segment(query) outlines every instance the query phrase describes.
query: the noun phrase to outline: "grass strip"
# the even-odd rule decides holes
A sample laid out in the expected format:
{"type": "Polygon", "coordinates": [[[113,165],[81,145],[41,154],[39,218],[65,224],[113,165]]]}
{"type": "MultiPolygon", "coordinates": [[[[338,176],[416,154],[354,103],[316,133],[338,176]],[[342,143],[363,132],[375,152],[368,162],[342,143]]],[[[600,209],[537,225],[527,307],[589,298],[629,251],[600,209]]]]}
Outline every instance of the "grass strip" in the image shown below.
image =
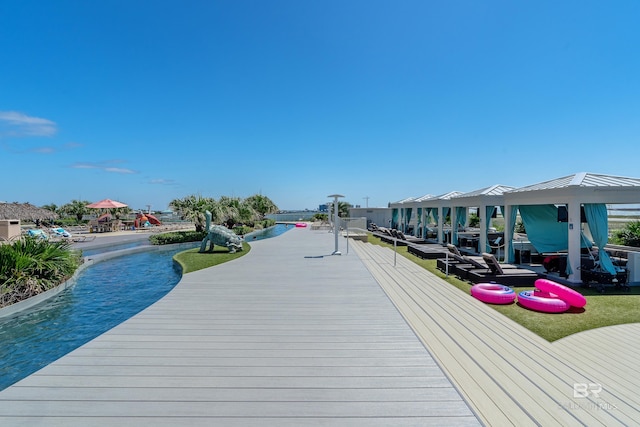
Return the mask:
{"type": "Polygon", "coordinates": [[[243,250],[231,254],[228,249],[216,246],[213,252],[209,252],[199,253],[199,248],[195,248],[184,251],[174,255],[173,259],[181,265],[183,274],[192,272],[224,263],[238,258],[247,254],[251,249],[250,245],[243,241],[243,250]]]}
{"type": "MultiPolygon", "coordinates": [[[[631,292],[626,292],[609,288],[602,294],[590,288],[580,288],[575,289],[587,298],[587,305],[582,309],[572,308],[567,312],[556,314],[538,312],[526,309],[517,303],[505,305],[496,305],[488,304],[495,310],[530,330],[550,342],[583,331],[613,325],[640,322],[640,287],[631,287],[631,292]]],[[[406,246],[396,246],[397,253],[414,262],[465,293],[471,298],[470,291],[472,283],[461,280],[454,276],[447,276],[437,268],[436,260],[422,259],[408,252],[406,246]]],[[[369,234],[368,242],[393,249],[393,245],[383,242],[376,236],[369,234]]],[[[531,290],[533,287],[513,287],[516,294],[524,290],[531,290]]]]}

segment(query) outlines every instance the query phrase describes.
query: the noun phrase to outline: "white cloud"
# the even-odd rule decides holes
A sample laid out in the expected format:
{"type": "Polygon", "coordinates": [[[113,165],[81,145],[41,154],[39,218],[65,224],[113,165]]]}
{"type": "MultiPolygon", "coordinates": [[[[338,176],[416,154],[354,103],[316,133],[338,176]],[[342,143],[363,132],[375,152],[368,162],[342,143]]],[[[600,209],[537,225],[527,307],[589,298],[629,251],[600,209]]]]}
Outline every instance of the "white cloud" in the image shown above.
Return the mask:
{"type": "Polygon", "coordinates": [[[124,168],[108,167],[104,167],[103,170],[107,172],[116,173],[128,174],[132,174],[136,173],[136,172],[130,169],[124,168]]]}
{"type": "Polygon", "coordinates": [[[163,185],[172,185],[176,184],[175,180],[159,178],[155,178],[157,179],[150,179],[149,182],[150,184],[163,185]]]}
{"type": "Polygon", "coordinates": [[[56,151],[55,148],[51,147],[37,147],[29,151],[31,151],[37,153],[46,154],[50,154],[55,152],[56,151]]]}
{"type": "Polygon", "coordinates": [[[112,173],[129,174],[136,174],[137,172],[131,169],[112,166],[112,164],[116,163],[120,163],[120,161],[108,161],[106,162],[95,163],[93,162],[79,162],[72,165],[71,164],[71,168],[84,169],[98,169],[103,171],[112,173]]]}
{"type": "Polygon", "coordinates": [[[53,136],[57,131],[57,127],[56,123],[50,120],[41,118],[28,116],[22,113],[13,111],[0,111],[0,136],[18,137],[35,136],[53,136]]]}

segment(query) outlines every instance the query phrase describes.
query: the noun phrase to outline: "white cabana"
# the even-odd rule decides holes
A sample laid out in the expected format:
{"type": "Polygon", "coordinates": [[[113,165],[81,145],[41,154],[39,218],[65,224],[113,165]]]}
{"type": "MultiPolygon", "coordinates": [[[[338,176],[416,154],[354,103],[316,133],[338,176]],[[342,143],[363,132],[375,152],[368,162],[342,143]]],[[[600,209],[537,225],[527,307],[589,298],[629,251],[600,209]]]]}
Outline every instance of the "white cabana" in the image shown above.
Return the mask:
{"type": "Polygon", "coordinates": [[[443,243],[444,239],[444,221],[450,210],[451,206],[451,199],[463,193],[457,191],[453,191],[437,196],[423,196],[416,204],[417,207],[422,209],[422,215],[424,219],[422,221],[424,231],[422,236],[426,236],[428,221],[430,217],[433,217],[438,226],[437,237],[438,243],[443,243]]]}
{"type": "Polygon", "coordinates": [[[480,222],[479,242],[478,246],[479,252],[490,252],[490,248],[488,248],[487,236],[490,225],[490,221],[493,214],[499,206],[504,206],[504,193],[515,189],[512,187],[498,184],[462,194],[451,198],[452,210],[452,224],[460,223],[459,219],[460,213],[460,208],[466,210],[465,218],[468,218],[468,209],[474,207],[478,209],[478,215],[480,222]]]}
{"type": "MultiPolygon", "coordinates": [[[[508,263],[513,261],[513,229],[518,207],[537,205],[566,205],[567,209],[568,255],[568,265],[569,281],[576,283],[581,283],[580,268],[580,259],[582,242],[581,223],[581,207],[590,209],[610,204],[635,204],[640,203],[640,179],[589,173],[583,172],[504,192],[505,241],[508,246],[506,250],[508,263]]],[[[606,230],[600,230],[597,234],[606,236],[606,230]]],[[[596,238],[593,227],[589,227],[596,238]]],[[[602,249],[603,245],[595,243],[602,249]]],[[[606,207],[604,213],[606,218],[606,207]]]]}
{"type": "MultiPolygon", "coordinates": [[[[411,208],[411,203],[416,197],[409,197],[396,202],[390,203],[390,207],[392,210],[391,229],[399,229],[405,231],[404,227],[406,224],[407,208],[411,208]]],[[[409,218],[412,211],[408,211],[409,218]]]]}

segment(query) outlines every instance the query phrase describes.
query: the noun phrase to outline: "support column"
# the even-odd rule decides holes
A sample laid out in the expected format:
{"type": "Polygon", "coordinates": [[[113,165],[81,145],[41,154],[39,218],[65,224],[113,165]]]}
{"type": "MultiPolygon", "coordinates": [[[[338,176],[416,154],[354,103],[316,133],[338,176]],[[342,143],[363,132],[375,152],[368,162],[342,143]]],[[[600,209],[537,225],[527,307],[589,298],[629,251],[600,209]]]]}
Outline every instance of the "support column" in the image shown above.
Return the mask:
{"type": "Polygon", "coordinates": [[[577,283],[581,282],[580,264],[581,252],[581,226],[580,203],[575,200],[570,200],[567,206],[568,216],[568,263],[571,267],[572,272],[567,279],[571,282],[577,283]]]}

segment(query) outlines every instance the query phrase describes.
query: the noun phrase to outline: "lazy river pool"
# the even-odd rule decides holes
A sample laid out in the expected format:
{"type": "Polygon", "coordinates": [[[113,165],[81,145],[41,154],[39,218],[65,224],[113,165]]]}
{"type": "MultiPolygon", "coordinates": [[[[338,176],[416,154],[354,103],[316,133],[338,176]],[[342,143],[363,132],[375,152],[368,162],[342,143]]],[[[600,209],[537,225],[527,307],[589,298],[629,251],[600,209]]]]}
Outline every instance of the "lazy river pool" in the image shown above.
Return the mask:
{"type": "MultiPolygon", "coordinates": [[[[180,281],[181,273],[174,263],[172,258],[176,253],[198,246],[198,242],[130,254],[106,260],[89,267],[79,274],[75,285],[56,296],[40,304],[25,310],[14,316],[0,319],[0,391],[54,361],[133,316],[163,297],[180,281]]],[[[256,235],[253,241],[277,236],[292,228],[279,224],[256,235]]],[[[102,248],[102,252],[109,251],[113,248],[102,248]]],[[[98,252],[90,251],[92,255],[98,252]]]]}

